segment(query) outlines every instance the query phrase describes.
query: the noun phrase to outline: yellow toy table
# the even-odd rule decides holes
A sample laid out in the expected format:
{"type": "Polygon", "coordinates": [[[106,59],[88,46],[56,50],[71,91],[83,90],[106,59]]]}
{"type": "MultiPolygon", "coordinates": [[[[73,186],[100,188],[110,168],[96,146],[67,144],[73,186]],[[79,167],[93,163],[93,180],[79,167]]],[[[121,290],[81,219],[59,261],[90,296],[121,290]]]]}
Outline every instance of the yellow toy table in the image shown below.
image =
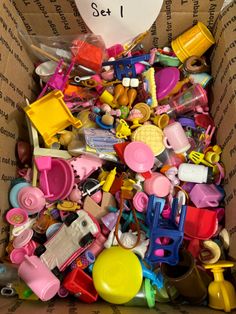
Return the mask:
{"type": "Polygon", "coordinates": [[[63,92],[55,90],[31,104],[26,106],[24,110],[31,121],[35,127],[42,136],[46,145],[50,146],[54,143],[59,141],[55,136],[57,133],[62,131],[71,125],[72,125],[76,128],[82,127],[81,121],[73,116],[63,100],[63,92]]]}

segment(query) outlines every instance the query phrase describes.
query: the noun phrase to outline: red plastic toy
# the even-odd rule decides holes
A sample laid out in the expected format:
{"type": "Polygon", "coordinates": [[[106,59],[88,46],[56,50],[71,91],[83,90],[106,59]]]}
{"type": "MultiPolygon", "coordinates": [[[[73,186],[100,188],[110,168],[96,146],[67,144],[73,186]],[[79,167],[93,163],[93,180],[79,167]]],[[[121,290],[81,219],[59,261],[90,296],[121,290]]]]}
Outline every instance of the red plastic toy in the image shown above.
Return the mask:
{"type": "Polygon", "coordinates": [[[217,212],[215,211],[205,209],[201,209],[189,206],[187,208],[186,218],[184,228],[184,232],[187,236],[201,240],[206,240],[211,238],[215,233],[217,229],[218,223],[217,216],[217,212]]]}
{"type": "Polygon", "coordinates": [[[74,40],[73,43],[72,52],[74,56],[73,61],[76,63],[91,69],[95,71],[96,72],[100,71],[103,59],[103,52],[101,48],[90,44],[84,41],[78,40],[74,40]]]}
{"type": "Polygon", "coordinates": [[[79,268],[76,268],[70,272],[65,278],[63,282],[63,286],[70,292],[76,296],[82,301],[88,303],[92,303],[96,301],[98,297],[98,294],[94,287],[92,278],[86,274],[83,270],[79,268]]]}

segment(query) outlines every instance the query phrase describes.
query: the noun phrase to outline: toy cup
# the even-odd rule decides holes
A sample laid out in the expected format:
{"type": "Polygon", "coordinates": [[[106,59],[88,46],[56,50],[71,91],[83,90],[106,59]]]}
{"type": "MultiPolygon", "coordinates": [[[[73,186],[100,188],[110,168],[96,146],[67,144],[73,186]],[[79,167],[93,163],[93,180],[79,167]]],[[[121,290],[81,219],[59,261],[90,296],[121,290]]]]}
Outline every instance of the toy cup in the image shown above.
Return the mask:
{"type": "Polygon", "coordinates": [[[36,295],[43,301],[47,301],[54,297],[59,290],[60,286],[60,282],[55,276],[40,259],[36,256],[25,256],[25,257],[18,270],[18,274],[25,282],[36,295]]]}
{"type": "Polygon", "coordinates": [[[163,132],[165,136],[164,141],[165,146],[168,148],[172,148],[176,154],[178,154],[186,152],[191,146],[185,133],[183,128],[179,122],[175,122],[171,124],[164,128],[163,132]]]}
{"type": "Polygon", "coordinates": [[[154,120],[153,118],[153,123],[161,129],[163,129],[168,125],[169,121],[169,116],[167,114],[164,114],[160,115],[155,116],[154,120]]]}
{"type": "Polygon", "coordinates": [[[180,60],[182,63],[189,57],[194,55],[200,57],[215,43],[215,41],[211,33],[208,29],[203,23],[199,22],[197,24],[182,34],[174,40],[172,41],[171,45],[173,50],[176,55],[180,60]]]}
{"type": "Polygon", "coordinates": [[[153,172],[151,178],[150,178],[144,181],[144,193],[145,191],[148,195],[152,195],[152,194],[158,197],[163,197],[167,196],[170,192],[171,188],[171,184],[168,178],[165,176],[159,173],[153,172]]]}
{"type": "Polygon", "coordinates": [[[199,208],[212,207],[217,207],[222,199],[223,197],[222,193],[220,192],[214,184],[196,184],[191,191],[189,195],[191,200],[194,204],[195,206],[199,208]]]}
{"type": "Polygon", "coordinates": [[[168,280],[170,284],[174,285],[175,287],[185,300],[193,304],[198,304],[202,303],[207,296],[207,288],[197,268],[193,257],[188,251],[184,250],[179,250],[179,257],[180,259],[177,265],[172,266],[168,264],[162,263],[161,267],[161,271],[164,277],[168,280]]]}
{"type": "Polygon", "coordinates": [[[35,72],[38,76],[39,75],[42,80],[42,81],[46,83],[48,80],[54,73],[57,67],[57,62],[51,61],[47,61],[42,63],[36,67],[35,72]]]}

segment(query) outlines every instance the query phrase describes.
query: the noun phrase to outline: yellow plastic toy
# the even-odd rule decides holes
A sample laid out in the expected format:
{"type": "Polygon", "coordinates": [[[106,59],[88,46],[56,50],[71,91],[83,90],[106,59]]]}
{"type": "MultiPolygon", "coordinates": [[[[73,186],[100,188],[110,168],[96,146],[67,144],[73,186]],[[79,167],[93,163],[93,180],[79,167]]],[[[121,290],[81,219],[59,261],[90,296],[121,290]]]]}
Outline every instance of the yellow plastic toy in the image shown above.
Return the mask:
{"type": "Polygon", "coordinates": [[[208,286],[209,299],[209,303],[208,305],[212,308],[219,310],[223,310],[226,312],[230,312],[231,310],[236,308],[236,292],[233,285],[228,281],[225,280],[223,274],[224,270],[223,268],[233,267],[235,265],[231,262],[225,261],[221,261],[213,265],[204,265],[205,270],[206,269],[210,269],[213,273],[214,277],[214,281],[210,283],[209,288],[208,286]]]}
{"type": "Polygon", "coordinates": [[[119,138],[123,139],[127,139],[127,137],[131,135],[131,131],[128,125],[125,120],[121,119],[120,119],[119,123],[116,129],[116,137],[119,138]]]}
{"type": "Polygon", "coordinates": [[[134,185],[136,182],[134,180],[130,179],[124,179],[123,184],[121,187],[121,190],[125,190],[132,191],[134,189],[134,185]]]}
{"type": "Polygon", "coordinates": [[[141,287],[143,278],[142,273],[142,268],[138,258],[132,251],[124,249],[118,246],[114,246],[104,250],[97,258],[94,264],[93,271],[92,275],[95,288],[100,296],[106,301],[111,303],[118,304],[122,304],[130,301],[137,294],[141,287]]]}
{"type": "Polygon", "coordinates": [[[102,190],[105,192],[109,192],[112,185],[115,179],[116,175],[116,166],[115,168],[111,170],[109,174],[107,176],[105,180],[105,182],[102,187],[102,190]]]}
{"type": "Polygon", "coordinates": [[[103,103],[109,104],[112,108],[116,108],[117,106],[117,105],[114,101],[114,96],[106,90],[104,90],[104,92],[100,95],[99,100],[103,103]]]}
{"type": "Polygon", "coordinates": [[[164,129],[169,123],[170,118],[169,117],[167,114],[163,114],[161,115],[157,115],[152,119],[153,123],[161,129],[164,129]]]}
{"type": "Polygon", "coordinates": [[[63,100],[64,94],[60,91],[56,90],[49,93],[45,96],[39,99],[33,103],[25,107],[24,110],[31,121],[35,127],[42,136],[46,145],[49,147],[54,143],[58,143],[58,139],[54,136],[58,133],[62,131],[71,125],[72,125],[76,128],[82,127],[81,121],[73,116],[63,100]]]}
{"type": "Polygon", "coordinates": [[[57,209],[65,211],[75,211],[79,209],[80,209],[80,207],[76,202],[68,201],[65,200],[57,204],[57,209]]]}
{"type": "Polygon", "coordinates": [[[188,57],[196,55],[196,56],[201,57],[215,42],[214,38],[209,30],[203,23],[199,22],[196,25],[189,29],[174,40],[172,41],[171,45],[174,52],[181,62],[183,63],[188,57]]]}
{"type": "Polygon", "coordinates": [[[159,155],[160,154],[164,151],[165,147],[163,142],[164,136],[162,130],[158,127],[154,125],[142,125],[142,126],[138,128],[132,133],[131,138],[132,141],[139,141],[143,142],[149,146],[152,150],[155,156],[159,155]]]}
{"type": "Polygon", "coordinates": [[[151,108],[154,108],[158,106],[158,103],[156,95],[156,90],[155,75],[155,71],[153,67],[152,67],[143,73],[142,74],[147,81],[148,81],[149,91],[151,95],[152,101],[151,108]]]}

